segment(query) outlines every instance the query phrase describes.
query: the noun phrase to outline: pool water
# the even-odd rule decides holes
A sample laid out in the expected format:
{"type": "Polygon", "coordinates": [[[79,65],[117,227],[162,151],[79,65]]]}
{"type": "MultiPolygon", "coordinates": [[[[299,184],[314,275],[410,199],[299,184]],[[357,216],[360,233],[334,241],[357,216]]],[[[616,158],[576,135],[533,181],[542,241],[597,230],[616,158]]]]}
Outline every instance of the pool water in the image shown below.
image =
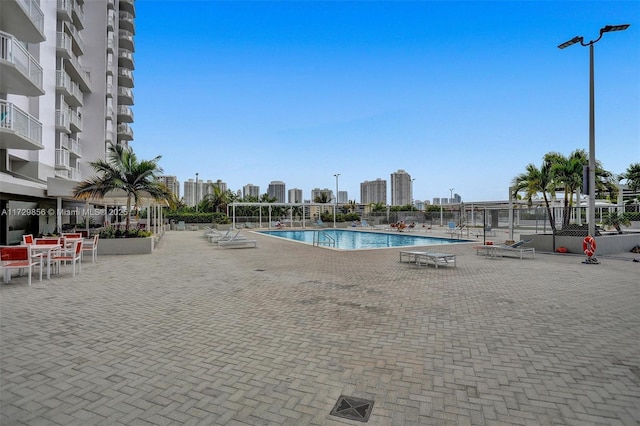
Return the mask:
{"type": "MultiPolygon", "coordinates": [[[[350,250],[380,248],[415,246],[438,245],[467,242],[467,240],[420,236],[416,235],[357,231],[329,229],[323,229],[321,232],[329,236],[335,240],[335,248],[345,250],[350,250]]],[[[260,233],[277,237],[303,242],[309,244],[313,244],[314,237],[314,233],[319,231],[310,230],[290,231],[285,231],[277,230],[275,231],[260,231],[260,233]]],[[[326,240],[321,237],[321,242],[326,240]]],[[[328,247],[324,243],[322,247],[328,247]]]]}

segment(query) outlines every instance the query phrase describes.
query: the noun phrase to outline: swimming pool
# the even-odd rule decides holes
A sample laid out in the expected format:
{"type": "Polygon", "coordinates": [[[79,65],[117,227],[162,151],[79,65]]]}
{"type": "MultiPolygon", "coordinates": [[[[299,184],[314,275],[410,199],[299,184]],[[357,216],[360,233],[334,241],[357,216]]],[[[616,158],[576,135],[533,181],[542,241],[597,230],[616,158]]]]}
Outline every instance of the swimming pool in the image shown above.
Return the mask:
{"type": "MultiPolygon", "coordinates": [[[[443,238],[404,234],[399,234],[359,231],[332,229],[324,229],[320,231],[335,240],[335,248],[345,250],[399,247],[452,244],[453,243],[467,242],[467,240],[443,238]]],[[[314,238],[314,233],[319,231],[310,230],[288,231],[276,230],[278,231],[260,231],[260,233],[273,236],[297,241],[309,244],[313,244],[314,238]]],[[[325,243],[322,247],[328,247],[325,243]]]]}

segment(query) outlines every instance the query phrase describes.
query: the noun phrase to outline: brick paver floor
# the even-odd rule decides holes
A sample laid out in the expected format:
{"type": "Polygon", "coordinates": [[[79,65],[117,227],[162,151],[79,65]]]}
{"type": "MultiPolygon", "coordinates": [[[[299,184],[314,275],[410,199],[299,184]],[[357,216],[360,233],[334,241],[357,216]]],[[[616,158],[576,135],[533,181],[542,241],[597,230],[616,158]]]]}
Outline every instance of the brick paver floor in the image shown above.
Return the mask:
{"type": "Polygon", "coordinates": [[[622,257],[602,257],[600,265],[584,265],[578,256],[538,254],[532,259],[478,257],[470,244],[439,246],[437,250],[457,254],[457,267],[426,268],[398,262],[400,249],[343,252],[257,235],[258,249],[218,249],[202,238],[200,232],[168,231],[152,255],[100,256],[96,265],[85,261],[77,278],[71,278],[70,268],[29,288],[24,276],[0,287],[0,425],[313,425],[364,424],[329,415],[340,395],[375,401],[368,425],[639,425],[640,417],[640,265],[622,257]]]}

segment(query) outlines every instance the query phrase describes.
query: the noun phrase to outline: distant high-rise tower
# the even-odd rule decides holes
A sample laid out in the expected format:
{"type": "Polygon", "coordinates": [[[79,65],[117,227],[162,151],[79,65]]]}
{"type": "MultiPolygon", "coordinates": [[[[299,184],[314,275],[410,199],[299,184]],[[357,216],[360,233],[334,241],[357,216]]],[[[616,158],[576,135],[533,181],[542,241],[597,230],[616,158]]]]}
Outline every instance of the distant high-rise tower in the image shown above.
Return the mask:
{"type": "Polygon", "coordinates": [[[340,204],[344,204],[348,203],[348,192],[346,191],[338,191],[338,203],[340,204]]]}
{"type": "Polygon", "coordinates": [[[360,184],[361,200],[360,202],[365,205],[370,204],[374,204],[381,203],[386,206],[387,202],[387,181],[379,178],[374,181],[365,181],[360,184]]]}
{"type": "Polygon", "coordinates": [[[286,186],[284,182],[280,181],[273,181],[269,184],[267,193],[270,198],[276,198],[276,202],[282,203],[286,203],[286,186]]]}
{"type": "Polygon", "coordinates": [[[333,191],[327,188],[322,189],[318,188],[314,188],[311,192],[311,201],[314,202],[318,198],[322,198],[322,193],[326,194],[326,199],[332,203],[335,203],[334,195],[333,191]]]}
{"type": "Polygon", "coordinates": [[[254,197],[258,199],[260,198],[260,187],[249,183],[243,187],[243,198],[250,197],[254,197]]]}
{"type": "Polygon", "coordinates": [[[166,175],[162,176],[158,176],[158,180],[166,185],[169,190],[175,195],[176,199],[180,200],[180,185],[178,180],[176,176],[171,176],[166,175]]]}
{"type": "Polygon", "coordinates": [[[302,198],[303,194],[302,189],[295,188],[288,190],[288,202],[291,203],[302,203],[302,198]]]}
{"type": "Polygon", "coordinates": [[[396,206],[403,206],[412,203],[412,183],[411,176],[404,170],[399,170],[396,172],[391,174],[391,205],[396,206]]]}

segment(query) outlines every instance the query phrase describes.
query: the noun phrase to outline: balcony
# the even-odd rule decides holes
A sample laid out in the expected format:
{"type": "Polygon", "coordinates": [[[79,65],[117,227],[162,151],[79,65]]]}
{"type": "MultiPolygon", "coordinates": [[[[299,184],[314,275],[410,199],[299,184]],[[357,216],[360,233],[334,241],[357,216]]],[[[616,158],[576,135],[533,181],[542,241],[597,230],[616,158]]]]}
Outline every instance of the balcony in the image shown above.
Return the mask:
{"type": "Polygon", "coordinates": [[[118,141],[129,141],[133,140],[133,131],[129,125],[124,123],[122,123],[117,125],[117,137],[118,141]]]}
{"type": "Polygon", "coordinates": [[[117,118],[118,122],[123,123],[132,123],[134,120],[134,115],[132,110],[130,107],[123,105],[119,105],[117,108],[117,118]]]}
{"type": "Polygon", "coordinates": [[[135,5],[134,0],[120,0],[119,3],[119,9],[122,11],[126,11],[135,16],[135,5]]]}
{"type": "Polygon", "coordinates": [[[134,99],[133,90],[130,88],[122,87],[118,87],[117,92],[117,98],[118,104],[123,105],[134,105],[134,99]]]}
{"type": "Polygon", "coordinates": [[[0,0],[0,28],[13,35],[23,41],[33,43],[40,43],[46,40],[44,33],[44,14],[40,8],[38,0],[0,0]]]}
{"type": "Polygon", "coordinates": [[[39,150],[45,148],[42,144],[42,123],[26,112],[17,107],[12,103],[0,99],[0,149],[39,150]]]}
{"type": "Polygon", "coordinates": [[[73,56],[72,44],[73,44],[71,37],[67,34],[60,31],[56,33],[56,48],[57,56],[68,59],[73,56]]]}
{"type": "Polygon", "coordinates": [[[60,170],[70,170],[70,159],[69,152],[65,149],[56,149],[55,154],[55,169],[60,170]]]}
{"type": "Polygon", "coordinates": [[[129,31],[133,34],[135,34],[135,19],[134,15],[128,12],[124,11],[119,11],[119,28],[123,30],[129,31]]]}
{"type": "Polygon", "coordinates": [[[119,67],[118,70],[118,85],[121,86],[129,88],[134,88],[133,73],[131,70],[119,67]]]}
{"type": "Polygon", "coordinates": [[[9,34],[0,31],[0,74],[2,77],[0,80],[0,92],[34,97],[41,96],[45,94],[43,87],[43,70],[38,62],[24,47],[19,41],[9,34]]]}
{"type": "Polygon", "coordinates": [[[70,130],[73,132],[82,132],[82,117],[80,112],[75,111],[71,110],[69,114],[70,120],[70,130]]]}
{"type": "Polygon", "coordinates": [[[80,30],[84,29],[84,17],[83,6],[79,3],[77,1],[73,1],[72,14],[73,22],[76,28],[80,29],[80,30]]]}
{"type": "Polygon", "coordinates": [[[135,47],[133,34],[129,31],[124,30],[120,29],[118,33],[119,42],[119,46],[133,52],[135,52],[135,47]]]}
{"type": "Polygon", "coordinates": [[[57,16],[58,20],[67,22],[71,22],[72,18],[72,0],[57,0],[57,16]]]}
{"type": "Polygon", "coordinates": [[[75,140],[70,138],[69,141],[69,150],[68,148],[71,157],[79,158],[82,157],[82,145],[81,145],[79,140],[75,140]]]}
{"type": "Polygon", "coordinates": [[[80,89],[79,85],[71,80],[70,76],[63,71],[57,71],[56,82],[56,92],[61,93],[64,97],[65,102],[69,105],[74,107],[83,106],[83,93],[80,89]]]}
{"type": "Polygon", "coordinates": [[[84,43],[80,34],[75,27],[67,25],[67,30],[71,35],[73,44],[72,42],[73,53],[77,56],[82,56],[85,50],[84,43]]]}
{"type": "Polygon", "coordinates": [[[66,133],[71,133],[70,126],[70,117],[68,111],[57,109],[55,115],[55,122],[56,130],[66,133]]]}
{"type": "Polygon", "coordinates": [[[136,69],[133,56],[133,53],[125,49],[118,49],[118,66],[132,70],[136,69]]]}
{"type": "Polygon", "coordinates": [[[68,178],[71,180],[75,181],[79,181],[81,180],[81,176],[80,169],[77,167],[71,167],[68,174],[68,178]]]}

